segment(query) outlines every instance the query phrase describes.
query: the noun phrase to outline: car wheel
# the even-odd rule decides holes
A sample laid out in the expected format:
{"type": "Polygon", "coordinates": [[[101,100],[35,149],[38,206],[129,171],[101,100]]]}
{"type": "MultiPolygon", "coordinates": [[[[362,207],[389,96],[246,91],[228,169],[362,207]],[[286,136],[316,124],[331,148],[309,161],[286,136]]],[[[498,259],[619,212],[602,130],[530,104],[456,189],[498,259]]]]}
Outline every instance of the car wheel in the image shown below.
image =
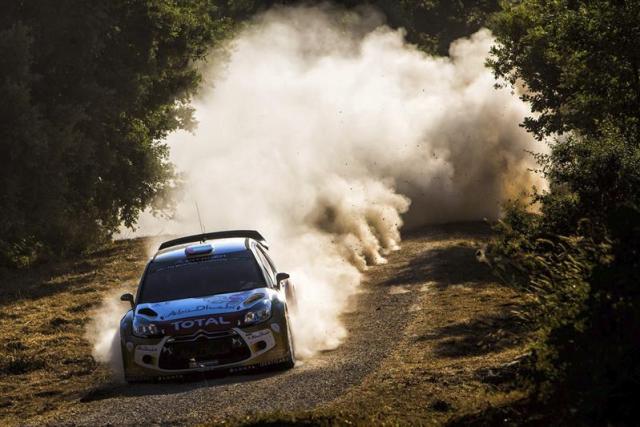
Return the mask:
{"type": "Polygon", "coordinates": [[[124,377],[125,382],[129,384],[136,384],[148,382],[153,380],[153,378],[149,378],[138,376],[129,376],[125,374],[124,377]]]}

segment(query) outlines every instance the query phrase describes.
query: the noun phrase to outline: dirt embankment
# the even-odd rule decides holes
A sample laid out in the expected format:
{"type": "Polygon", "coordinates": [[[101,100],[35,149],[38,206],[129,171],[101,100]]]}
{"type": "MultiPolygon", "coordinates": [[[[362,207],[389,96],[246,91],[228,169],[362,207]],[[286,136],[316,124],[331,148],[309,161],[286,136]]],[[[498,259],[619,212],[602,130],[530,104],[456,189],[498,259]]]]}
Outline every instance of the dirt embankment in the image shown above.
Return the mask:
{"type": "Polygon", "coordinates": [[[349,312],[342,317],[350,333],[346,341],[336,350],[323,353],[286,373],[203,379],[199,381],[125,386],[110,383],[105,369],[92,362],[82,326],[105,293],[136,280],[144,264],[144,241],[123,241],[76,263],[41,269],[3,281],[1,328],[3,351],[0,378],[2,424],[36,423],[93,425],[112,424],[184,424],[224,422],[234,424],[301,422],[333,424],[348,421],[358,423],[442,424],[466,414],[519,399],[524,392],[509,388],[513,362],[523,353],[527,334],[515,315],[521,302],[518,294],[496,283],[485,267],[475,261],[474,251],[490,236],[487,227],[478,223],[429,227],[406,236],[401,250],[390,255],[388,264],[371,268],[349,312]]]}
{"type": "Polygon", "coordinates": [[[0,275],[0,424],[18,424],[30,417],[67,406],[79,400],[92,386],[109,381],[109,372],[94,361],[91,355],[91,346],[84,336],[86,324],[92,313],[100,304],[104,294],[122,288],[124,292],[134,286],[144,266],[146,258],[143,239],[117,242],[75,261],[40,266],[28,271],[0,275]]]}

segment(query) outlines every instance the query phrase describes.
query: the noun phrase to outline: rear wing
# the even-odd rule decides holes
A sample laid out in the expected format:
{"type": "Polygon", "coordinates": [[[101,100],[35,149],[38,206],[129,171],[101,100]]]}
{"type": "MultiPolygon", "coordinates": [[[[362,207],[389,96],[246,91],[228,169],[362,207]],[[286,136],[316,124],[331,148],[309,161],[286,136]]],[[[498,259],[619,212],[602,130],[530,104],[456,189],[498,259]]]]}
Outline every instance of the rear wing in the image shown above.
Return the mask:
{"type": "Polygon", "coordinates": [[[175,239],[164,242],[160,245],[158,250],[161,250],[170,247],[188,243],[205,241],[206,240],[229,238],[235,238],[239,237],[244,238],[250,238],[260,242],[263,246],[268,247],[265,239],[257,230],[232,230],[228,231],[205,233],[175,239]]]}

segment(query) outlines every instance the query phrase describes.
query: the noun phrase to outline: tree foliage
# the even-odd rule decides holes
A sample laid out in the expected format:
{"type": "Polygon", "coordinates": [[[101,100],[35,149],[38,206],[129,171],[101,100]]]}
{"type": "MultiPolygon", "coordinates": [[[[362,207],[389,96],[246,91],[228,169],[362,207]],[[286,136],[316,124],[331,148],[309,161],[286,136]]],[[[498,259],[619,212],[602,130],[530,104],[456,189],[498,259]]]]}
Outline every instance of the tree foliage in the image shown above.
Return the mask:
{"type": "Polygon", "coordinates": [[[151,0],[117,0],[106,2],[89,2],[77,0],[45,1],[26,0],[18,2],[4,2],[0,16],[0,108],[0,204],[0,264],[28,262],[35,254],[56,254],[84,248],[90,243],[109,236],[122,224],[132,227],[140,211],[175,186],[173,169],[167,160],[167,148],[161,141],[173,129],[191,127],[193,121],[188,101],[198,86],[199,76],[193,64],[204,57],[213,42],[223,38],[230,25],[213,3],[207,1],[151,0]]]}
{"type": "MultiPolygon", "coordinates": [[[[443,55],[447,55],[450,43],[456,39],[472,34],[485,25],[490,15],[499,9],[498,0],[340,0],[335,0],[329,3],[349,9],[355,9],[365,6],[371,6],[382,13],[387,20],[387,24],[393,28],[404,28],[407,33],[407,39],[429,53],[443,55]]],[[[236,20],[241,20],[274,6],[283,5],[304,5],[327,4],[326,0],[244,0],[238,1],[226,0],[223,7],[226,15],[236,20]]]]}
{"type": "Polygon", "coordinates": [[[450,43],[458,38],[468,36],[483,27],[490,15],[499,9],[498,0],[457,0],[453,1],[439,0],[424,0],[420,1],[412,0],[374,0],[369,2],[382,11],[387,15],[389,26],[406,28],[408,40],[416,44],[426,51],[434,54],[447,55],[450,43]]]}
{"type": "Polygon", "coordinates": [[[513,85],[524,83],[528,91],[524,96],[538,114],[526,120],[525,127],[539,137],[560,134],[551,145],[550,154],[536,156],[549,184],[549,190],[533,195],[540,208],[540,214],[527,213],[523,206],[511,205],[498,228],[500,234],[492,247],[490,256],[495,270],[505,281],[527,292],[535,302],[528,312],[540,335],[534,346],[535,366],[530,379],[535,388],[534,397],[555,410],[554,423],[634,423],[633,403],[640,389],[640,366],[635,355],[640,353],[640,260],[640,154],[638,68],[640,30],[640,3],[627,1],[524,0],[505,4],[505,9],[496,16],[494,29],[498,41],[491,64],[497,76],[505,78],[513,85]]]}
{"type": "Polygon", "coordinates": [[[504,10],[495,17],[491,25],[499,43],[493,49],[494,59],[490,61],[498,77],[504,78],[512,84],[525,83],[527,91],[522,98],[531,103],[532,111],[538,114],[525,120],[525,127],[539,137],[578,129],[584,133],[595,134],[606,121],[614,120],[624,129],[640,125],[640,12],[637,1],[611,0],[524,0],[516,2],[503,1],[504,10]]]}

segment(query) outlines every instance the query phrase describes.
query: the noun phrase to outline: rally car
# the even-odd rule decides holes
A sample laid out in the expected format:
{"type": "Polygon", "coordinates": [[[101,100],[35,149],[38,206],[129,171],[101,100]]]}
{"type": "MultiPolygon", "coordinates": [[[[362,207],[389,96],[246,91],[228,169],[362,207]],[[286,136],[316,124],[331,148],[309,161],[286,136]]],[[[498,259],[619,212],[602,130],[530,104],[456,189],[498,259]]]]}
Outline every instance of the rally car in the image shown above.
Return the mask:
{"type": "Polygon", "coordinates": [[[168,241],[161,244],[158,251],[148,263],[139,284],[136,296],[123,294],[121,300],[131,302],[131,308],[120,321],[120,337],[125,379],[130,382],[166,377],[182,376],[189,373],[217,370],[236,372],[269,366],[285,369],[293,368],[296,362],[288,313],[295,305],[294,289],[286,273],[278,272],[268,254],[268,246],[259,232],[250,230],[238,230],[201,234],[168,241]]]}

